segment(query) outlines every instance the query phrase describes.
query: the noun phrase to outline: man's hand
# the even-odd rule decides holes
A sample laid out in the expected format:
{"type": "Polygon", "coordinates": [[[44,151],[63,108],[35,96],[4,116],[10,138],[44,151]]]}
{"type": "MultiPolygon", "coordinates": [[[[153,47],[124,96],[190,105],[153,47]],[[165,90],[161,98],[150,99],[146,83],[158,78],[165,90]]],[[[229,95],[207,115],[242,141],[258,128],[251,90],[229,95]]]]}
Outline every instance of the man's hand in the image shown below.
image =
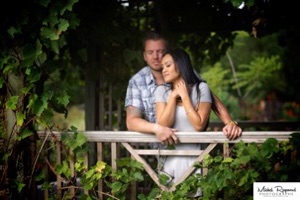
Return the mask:
{"type": "Polygon", "coordinates": [[[241,136],[242,132],[242,130],[238,125],[233,123],[228,123],[230,124],[225,125],[225,127],[223,127],[223,132],[226,137],[230,140],[232,140],[236,139],[241,136]]]}
{"type": "Polygon", "coordinates": [[[162,126],[158,124],[155,124],[155,127],[154,132],[156,136],[162,144],[168,145],[177,144],[179,141],[177,136],[175,135],[176,129],[174,129],[167,127],[162,126]]]}

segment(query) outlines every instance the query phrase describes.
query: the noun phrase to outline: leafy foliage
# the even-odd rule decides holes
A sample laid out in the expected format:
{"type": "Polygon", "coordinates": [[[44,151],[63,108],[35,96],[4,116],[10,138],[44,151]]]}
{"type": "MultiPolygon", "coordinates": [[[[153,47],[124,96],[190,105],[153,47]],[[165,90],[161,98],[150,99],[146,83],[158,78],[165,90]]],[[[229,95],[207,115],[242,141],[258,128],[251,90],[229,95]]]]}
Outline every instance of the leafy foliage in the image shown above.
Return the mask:
{"type": "MultiPolygon", "coordinates": [[[[177,186],[175,190],[171,192],[163,191],[158,192],[156,187],[150,194],[156,194],[155,198],[165,200],[186,199],[190,199],[189,194],[192,194],[200,188],[204,196],[195,199],[209,200],[230,199],[236,199],[247,200],[253,199],[253,182],[297,182],[300,180],[300,176],[295,173],[300,165],[299,160],[300,134],[296,132],[289,141],[280,142],[273,138],[269,138],[263,144],[248,143],[240,142],[231,147],[231,156],[225,158],[221,155],[207,155],[203,161],[203,163],[195,165],[196,169],[203,167],[208,168],[207,174],[203,176],[196,174],[187,178],[186,180],[177,186]]],[[[149,198],[143,197],[142,199],[147,199],[149,198]]]]}
{"type": "MultiPolygon", "coordinates": [[[[238,100],[236,93],[231,93],[229,92],[231,87],[232,81],[231,83],[232,78],[229,79],[230,75],[230,70],[224,68],[220,62],[218,62],[213,66],[203,70],[204,71],[201,75],[207,82],[213,94],[220,98],[226,107],[230,112],[231,116],[236,119],[241,115],[239,109],[235,109],[239,107],[238,100]]],[[[210,118],[210,120],[214,120],[215,121],[219,120],[219,119],[216,114],[212,112],[210,118]]]]}
{"type": "Polygon", "coordinates": [[[237,143],[232,149],[232,156],[224,159],[220,156],[213,157],[209,156],[205,159],[203,166],[209,168],[207,175],[201,179],[200,184],[204,195],[203,199],[230,199],[234,198],[239,199],[252,199],[253,191],[253,182],[274,182],[299,181],[300,176],[294,176],[294,171],[299,167],[299,163],[295,160],[290,160],[289,155],[296,159],[300,158],[298,154],[296,157],[292,156],[300,147],[298,141],[297,143],[291,142],[294,140],[299,141],[299,133],[294,133],[293,139],[289,142],[279,142],[276,140],[271,138],[265,141],[263,144],[259,145],[252,143],[246,144],[242,142],[237,143]]]}
{"type": "MultiPolygon", "coordinates": [[[[56,149],[56,146],[60,146],[63,151],[61,156],[65,159],[61,163],[59,162],[54,163],[54,167],[49,166],[53,173],[58,176],[63,180],[63,185],[60,191],[53,189],[51,185],[45,177],[46,176],[38,176],[44,181],[43,185],[43,189],[52,190],[50,198],[56,199],[59,192],[62,192],[62,199],[71,199],[77,197],[81,199],[97,199],[97,186],[100,181],[104,181],[110,190],[109,192],[102,191],[103,194],[107,196],[107,199],[125,199],[128,190],[132,182],[139,182],[144,180],[143,175],[144,171],[141,163],[129,158],[121,158],[116,161],[117,169],[114,169],[105,162],[100,160],[90,167],[85,162],[85,158],[89,151],[88,147],[89,145],[84,134],[77,131],[73,126],[72,130],[61,133],[61,141],[58,141],[56,137],[53,138],[52,147],[43,151],[43,155],[57,155],[56,152],[51,150],[56,149]],[[74,190],[73,196],[71,190],[74,190]],[[88,191],[88,193],[84,193],[84,191],[88,191]]],[[[47,160],[48,159],[42,155],[42,158],[47,160]]],[[[42,170],[40,173],[44,173],[42,170]]]]}
{"type": "Polygon", "coordinates": [[[257,100],[265,96],[271,91],[278,90],[283,90],[284,86],[284,82],[282,80],[278,75],[282,65],[281,64],[278,56],[273,56],[269,58],[259,57],[255,58],[249,65],[244,65],[239,67],[241,71],[237,72],[237,76],[238,82],[232,88],[244,88],[243,93],[244,98],[248,97],[248,95],[252,95],[250,99],[255,99],[257,100]]]}
{"type": "MultiPolygon", "coordinates": [[[[10,194],[12,199],[21,199],[26,196],[30,197],[30,193],[32,175],[35,167],[35,158],[27,155],[34,155],[36,143],[36,130],[42,128],[50,128],[54,125],[50,122],[54,112],[64,113],[67,117],[67,112],[66,107],[69,103],[68,88],[64,87],[62,83],[71,79],[67,76],[63,77],[62,74],[67,68],[66,63],[69,63],[68,51],[64,48],[66,44],[65,35],[68,29],[76,28],[79,22],[72,10],[73,6],[78,0],[72,0],[64,3],[55,0],[46,1],[42,1],[19,2],[18,6],[11,6],[16,9],[13,13],[12,19],[5,16],[3,25],[2,27],[7,31],[1,35],[1,41],[5,41],[5,45],[1,45],[0,63],[1,79],[0,89],[3,95],[0,99],[1,119],[4,119],[0,125],[1,133],[1,138],[4,139],[4,146],[1,145],[1,161],[5,167],[1,176],[1,185],[5,185],[6,181],[6,176],[11,182],[13,179],[18,186],[16,189],[12,184],[4,188],[6,194],[10,194]],[[55,77],[54,74],[60,74],[60,77],[55,77]]],[[[70,176],[66,170],[66,163],[62,163],[61,170],[66,176],[70,176]]]]}

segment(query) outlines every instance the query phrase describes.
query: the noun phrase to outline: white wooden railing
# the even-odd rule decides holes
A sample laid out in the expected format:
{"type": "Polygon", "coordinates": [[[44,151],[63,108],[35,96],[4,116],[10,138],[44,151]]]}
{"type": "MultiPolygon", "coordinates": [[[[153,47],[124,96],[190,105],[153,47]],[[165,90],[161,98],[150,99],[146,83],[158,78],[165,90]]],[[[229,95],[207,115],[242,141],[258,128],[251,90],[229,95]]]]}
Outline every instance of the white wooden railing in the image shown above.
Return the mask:
{"type": "MultiPolygon", "coordinates": [[[[173,190],[175,186],[184,180],[193,172],[194,168],[192,165],[190,168],[172,188],[168,188],[160,184],[157,174],[150,166],[143,157],[149,155],[185,155],[194,155],[198,156],[197,161],[201,162],[205,155],[209,154],[216,146],[218,144],[223,144],[223,152],[224,156],[229,156],[228,144],[235,143],[242,141],[246,143],[262,143],[269,138],[274,138],[280,141],[290,140],[291,134],[298,131],[244,131],[241,137],[235,140],[228,140],[223,134],[223,132],[178,132],[176,133],[181,143],[203,143],[208,144],[205,149],[197,151],[193,150],[180,151],[174,150],[160,150],[148,148],[149,149],[140,149],[135,147],[142,145],[150,147],[148,144],[160,142],[154,135],[135,132],[123,131],[83,131],[89,142],[96,144],[97,160],[103,160],[103,148],[104,143],[109,143],[111,150],[111,166],[116,168],[115,160],[119,156],[118,152],[120,145],[123,145],[133,158],[142,163],[145,170],[159,187],[163,190],[173,190]]],[[[52,139],[52,134],[54,134],[57,140],[60,140],[61,134],[57,132],[41,132],[38,133],[41,139],[41,140],[48,141],[52,139]]],[[[99,199],[103,199],[102,193],[103,183],[99,183],[99,199]]],[[[57,157],[57,162],[61,162],[61,152],[59,148],[56,149],[57,157]]],[[[57,176],[57,189],[59,190],[62,185],[61,180],[57,176]]],[[[132,199],[136,199],[136,190],[133,190],[132,199]]],[[[45,191],[45,199],[47,199],[47,191],[45,191]]],[[[86,163],[88,163],[88,157],[86,157],[86,163]]]]}

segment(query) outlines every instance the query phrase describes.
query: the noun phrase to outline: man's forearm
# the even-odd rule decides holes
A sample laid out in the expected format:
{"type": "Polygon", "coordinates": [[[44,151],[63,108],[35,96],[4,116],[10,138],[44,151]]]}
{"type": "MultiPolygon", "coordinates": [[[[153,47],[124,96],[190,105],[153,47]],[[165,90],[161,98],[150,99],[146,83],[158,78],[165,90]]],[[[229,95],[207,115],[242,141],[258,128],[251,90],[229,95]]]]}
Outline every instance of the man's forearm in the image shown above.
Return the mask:
{"type": "Polygon", "coordinates": [[[132,131],[146,133],[154,133],[155,125],[154,123],[149,122],[146,120],[142,118],[130,118],[132,119],[128,119],[126,123],[127,123],[127,127],[129,131],[132,131]]]}
{"type": "Polygon", "coordinates": [[[241,127],[239,127],[236,121],[232,120],[232,119],[227,109],[218,97],[217,97],[213,94],[212,93],[215,103],[216,107],[214,111],[216,114],[225,125],[223,128],[223,132],[228,139],[231,140],[238,138],[242,133],[242,131],[241,127]]]}

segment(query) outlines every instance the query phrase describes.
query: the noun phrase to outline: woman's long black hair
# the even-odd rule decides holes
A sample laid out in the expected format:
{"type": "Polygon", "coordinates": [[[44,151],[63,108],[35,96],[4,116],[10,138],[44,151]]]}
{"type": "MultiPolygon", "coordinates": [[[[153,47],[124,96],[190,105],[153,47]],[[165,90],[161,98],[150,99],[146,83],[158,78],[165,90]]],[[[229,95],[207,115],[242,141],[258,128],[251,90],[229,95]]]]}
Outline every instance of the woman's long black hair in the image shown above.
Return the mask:
{"type": "MultiPolygon", "coordinates": [[[[186,84],[192,86],[196,84],[197,92],[197,99],[200,100],[200,95],[199,84],[202,82],[206,82],[205,80],[201,79],[201,78],[194,69],[191,62],[190,57],[186,51],[182,49],[173,49],[168,51],[163,55],[169,54],[173,59],[176,71],[177,70],[178,70],[186,84]]],[[[216,105],[214,97],[211,92],[212,106],[212,108],[215,112],[219,113],[216,105]]]]}

